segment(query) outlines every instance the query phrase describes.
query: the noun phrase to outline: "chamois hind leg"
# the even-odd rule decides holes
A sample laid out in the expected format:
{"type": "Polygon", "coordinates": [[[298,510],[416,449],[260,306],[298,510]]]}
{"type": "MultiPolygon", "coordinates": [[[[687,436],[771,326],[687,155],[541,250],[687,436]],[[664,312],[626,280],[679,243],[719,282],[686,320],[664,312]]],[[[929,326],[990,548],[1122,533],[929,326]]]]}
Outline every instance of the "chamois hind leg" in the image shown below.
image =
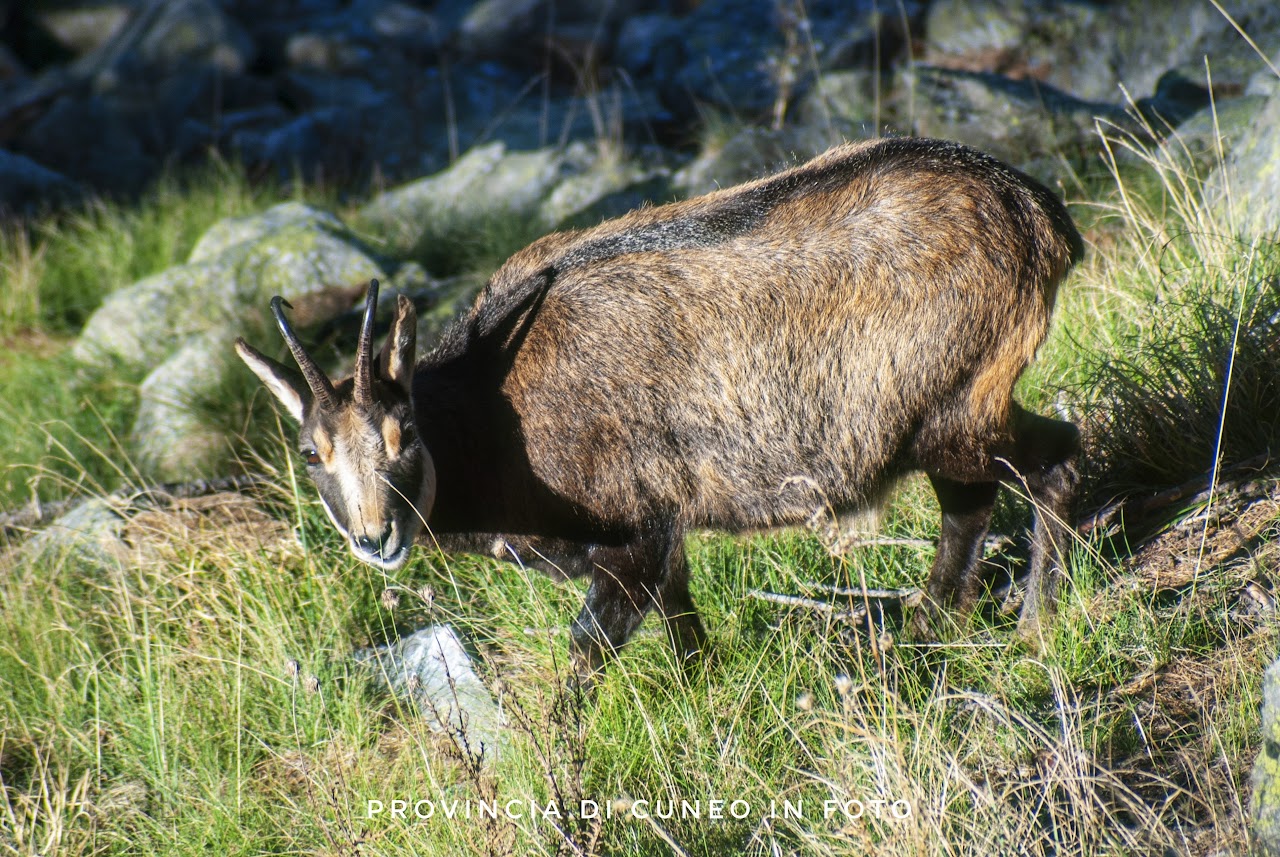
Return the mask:
{"type": "Polygon", "coordinates": [[[602,668],[606,659],[624,645],[652,607],[658,606],[665,619],[670,637],[680,656],[689,657],[702,648],[706,637],[687,589],[687,569],[683,553],[683,540],[676,525],[669,520],[644,527],[633,539],[620,544],[597,546],[591,549],[592,579],[583,608],[571,627],[573,659],[578,676],[587,681],[602,668]]]}
{"type": "Polygon", "coordinates": [[[962,619],[971,612],[976,601],[979,577],[977,569],[982,557],[984,541],[992,516],[998,485],[995,481],[966,483],[931,473],[929,477],[938,498],[942,514],[942,525],[936,553],[921,606],[913,616],[912,633],[918,639],[935,639],[950,615],[962,619]]]}
{"type": "Polygon", "coordinates": [[[1015,444],[1008,463],[1014,472],[1005,477],[1012,485],[1024,485],[1033,507],[1034,522],[1031,540],[1030,569],[1018,629],[1019,636],[1030,642],[1038,643],[1041,637],[1043,616],[1052,614],[1055,610],[1060,577],[1073,534],[1074,505],[1079,479],[1076,462],[1079,446],[1079,433],[1074,424],[1037,415],[1015,406],[1015,444]]]}
{"type": "Polygon", "coordinates": [[[667,541],[667,553],[664,559],[663,576],[657,594],[656,605],[663,617],[671,644],[677,657],[686,668],[693,665],[706,646],[706,634],[688,589],[688,568],[682,531],[674,526],[667,541]]]}

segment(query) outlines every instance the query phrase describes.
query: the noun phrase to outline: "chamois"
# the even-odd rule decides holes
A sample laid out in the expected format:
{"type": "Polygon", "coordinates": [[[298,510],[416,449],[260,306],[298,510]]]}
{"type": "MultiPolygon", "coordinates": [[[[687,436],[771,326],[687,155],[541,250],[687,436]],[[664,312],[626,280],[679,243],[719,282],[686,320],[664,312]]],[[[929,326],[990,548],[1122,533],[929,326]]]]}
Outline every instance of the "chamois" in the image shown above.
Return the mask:
{"type": "Polygon", "coordinates": [[[1018,631],[1034,641],[1054,604],[1075,486],[1078,433],[1072,424],[1028,413],[1013,400],[1013,386],[1046,336],[1057,287],[1084,248],[1063,203],[1037,181],[981,152],[945,141],[895,138],[839,146],[801,166],[694,199],[636,210],[592,228],[548,234],[510,258],[424,360],[415,364],[416,315],[407,297],[399,297],[391,334],[376,358],[372,349],[376,281],[369,290],[353,378],[333,383],[299,342],[276,297],[271,308],[300,373],[237,340],[237,352],[301,425],[299,446],[326,510],[359,559],[390,570],[403,564],[416,537],[430,535],[447,550],[491,553],[567,577],[590,575],[585,604],[572,626],[572,650],[578,671],[589,676],[631,635],[651,607],[659,610],[677,654],[688,659],[705,647],[705,633],[689,593],[683,535],[692,527],[735,531],[798,524],[825,508],[839,513],[866,508],[906,472],[924,471],[936,492],[943,516],[938,548],[912,631],[932,637],[946,611],[968,614],[979,595],[981,550],[1000,482],[1019,485],[1034,505],[1029,578],[1018,631]]]}

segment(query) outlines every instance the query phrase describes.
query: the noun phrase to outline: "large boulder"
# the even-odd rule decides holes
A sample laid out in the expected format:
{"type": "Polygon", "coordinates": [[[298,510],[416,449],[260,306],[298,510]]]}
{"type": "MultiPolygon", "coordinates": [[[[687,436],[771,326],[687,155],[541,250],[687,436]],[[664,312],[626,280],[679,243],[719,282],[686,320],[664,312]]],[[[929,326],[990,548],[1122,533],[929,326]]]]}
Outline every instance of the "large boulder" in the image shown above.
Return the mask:
{"type": "Polygon", "coordinates": [[[1043,180],[1051,182],[1061,177],[1063,159],[1080,164],[1102,149],[1096,128],[1100,119],[1105,127],[1138,134],[1142,130],[1125,110],[1109,104],[1084,101],[1044,83],[1031,80],[1017,80],[995,74],[954,70],[920,65],[908,75],[908,85],[912,88],[917,132],[924,136],[946,138],[964,142],[1016,165],[1043,180]]]}
{"type": "MultiPolygon", "coordinates": [[[[657,152],[631,160],[601,156],[598,150],[583,143],[525,151],[512,151],[499,141],[474,148],[444,171],[380,194],[360,211],[360,222],[387,239],[391,247],[401,252],[422,251],[423,242],[442,235],[464,233],[470,228],[482,228],[500,219],[510,219],[550,230],[566,220],[589,211],[600,201],[665,174],[668,168],[657,152]]],[[[620,213],[602,209],[601,215],[620,213]]]]}
{"type": "Polygon", "coordinates": [[[231,343],[236,335],[262,328],[266,305],[277,293],[299,306],[294,318],[299,326],[322,322],[348,311],[372,278],[388,281],[389,288],[421,288],[426,280],[417,266],[393,264],[367,249],[333,214],[296,203],[284,203],[257,215],[225,220],[215,225],[198,241],[187,262],[112,293],[88,321],[72,351],[85,362],[113,362],[130,373],[143,375],[140,404],[131,437],[137,460],[147,475],[173,481],[208,474],[227,454],[226,429],[213,407],[238,364],[231,360],[231,343]]]}
{"type": "Polygon", "coordinates": [[[1264,674],[1261,716],[1261,749],[1257,755],[1251,777],[1252,791],[1251,811],[1253,836],[1261,854],[1271,857],[1280,857],[1280,661],[1271,665],[1264,674]]]}
{"type": "Polygon", "coordinates": [[[80,196],[80,189],[74,182],[22,155],[0,149],[0,216],[7,214],[24,214],[34,212],[46,207],[74,200],[80,196]]]}
{"type": "Polygon", "coordinates": [[[135,463],[151,477],[164,481],[178,481],[216,473],[229,452],[226,430],[215,417],[219,394],[223,392],[234,357],[229,345],[241,331],[219,327],[185,338],[179,348],[144,378],[139,391],[139,406],[130,435],[135,463]]]}
{"type": "MultiPolygon", "coordinates": [[[[1204,80],[1207,55],[1215,85],[1238,92],[1261,64],[1254,51],[1228,18],[1203,0],[1174,0],[1161,4],[1158,15],[1147,0],[1118,0],[1104,4],[1074,0],[1042,0],[1013,4],[999,0],[934,0],[925,19],[925,62],[969,70],[990,71],[1042,81],[1082,99],[1123,104],[1126,90],[1134,100],[1152,93],[1161,75],[1174,68],[1197,80],[1204,80]]],[[[1271,0],[1225,0],[1222,8],[1270,56],[1280,47],[1280,7],[1271,0]]]]}
{"type": "Polygon", "coordinates": [[[1211,202],[1217,205],[1231,228],[1247,239],[1274,241],[1280,231],[1280,94],[1268,97],[1254,112],[1235,125],[1229,154],[1223,166],[1212,173],[1206,183],[1206,192],[1211,202]]]}
{"type": "Polygon", "coordinates": [[[73,351],[83,361],[111,360],[133,371],[159,365],[188,337],[234,325],[247,314],[259,314],[276,293],[293,302],[335,285],[347,285],[388,278],[387,266],[360,242],[334,215],[299,203],[283,203],[261,214],[216,223],[198,242],[186,262],[112,293],[87,322],[73,351]]]}
{"type": "Polygon", "coordinates": [[[125,554],[123,535],[128,519],[118,503],[106,498],[89,498],[61,515],[26,542],[23,547],[24,556],[31,561],[70,558],[92,566],[111,568],[117,566],[125,554]]]}

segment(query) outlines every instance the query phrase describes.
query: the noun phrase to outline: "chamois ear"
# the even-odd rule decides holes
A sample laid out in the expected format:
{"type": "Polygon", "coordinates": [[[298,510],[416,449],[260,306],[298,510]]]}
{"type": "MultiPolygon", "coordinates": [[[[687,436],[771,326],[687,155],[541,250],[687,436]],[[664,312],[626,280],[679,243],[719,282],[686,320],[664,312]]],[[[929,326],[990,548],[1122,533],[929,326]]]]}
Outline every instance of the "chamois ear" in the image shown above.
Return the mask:
{"type": "Polygon", "coordinates": [[[242,360],[264,384],[297,422],[302,423],[304,405],[310,398],[307,384],[301,373],[266,356],[251,346],[242,338],[237,338],[235,345],[236,352],[242,360]]]}
{"type": "Polygon", "coordinates": [[[382,377],[397,384],[407,393],[411,393],[415,362],[417,325],[416,311],[412,302],[407,296],[400,294],[397,300],[396,315],[390,332],[379,356],[379,367],[382,377]]]}

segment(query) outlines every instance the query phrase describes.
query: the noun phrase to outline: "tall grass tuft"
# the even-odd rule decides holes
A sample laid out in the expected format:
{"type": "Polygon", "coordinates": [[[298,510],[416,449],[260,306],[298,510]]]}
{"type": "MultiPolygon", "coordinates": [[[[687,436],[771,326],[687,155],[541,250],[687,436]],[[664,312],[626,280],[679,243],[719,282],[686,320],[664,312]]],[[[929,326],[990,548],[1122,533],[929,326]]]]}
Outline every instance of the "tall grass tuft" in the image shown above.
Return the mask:
{"type": "Polygon", "coordinates": [[[1085,275],[1105,282],[1085,283],[1093,298],[1086,323],[1073,328],[1080,335],[1077,376],[1066,389],[1086,433],[1088,492],[1098,502],[1123,494],[1169,487],[1280,448],[1280,246],[1264,237],[1239,236],[1229,216],[1223,153],[1191,152],[1176,135],[1160,143],[1112,133],[1107,138],[1116,188],[1111,198],[1101,203],[1095,251],[1103,258],[1085,275]]]}

